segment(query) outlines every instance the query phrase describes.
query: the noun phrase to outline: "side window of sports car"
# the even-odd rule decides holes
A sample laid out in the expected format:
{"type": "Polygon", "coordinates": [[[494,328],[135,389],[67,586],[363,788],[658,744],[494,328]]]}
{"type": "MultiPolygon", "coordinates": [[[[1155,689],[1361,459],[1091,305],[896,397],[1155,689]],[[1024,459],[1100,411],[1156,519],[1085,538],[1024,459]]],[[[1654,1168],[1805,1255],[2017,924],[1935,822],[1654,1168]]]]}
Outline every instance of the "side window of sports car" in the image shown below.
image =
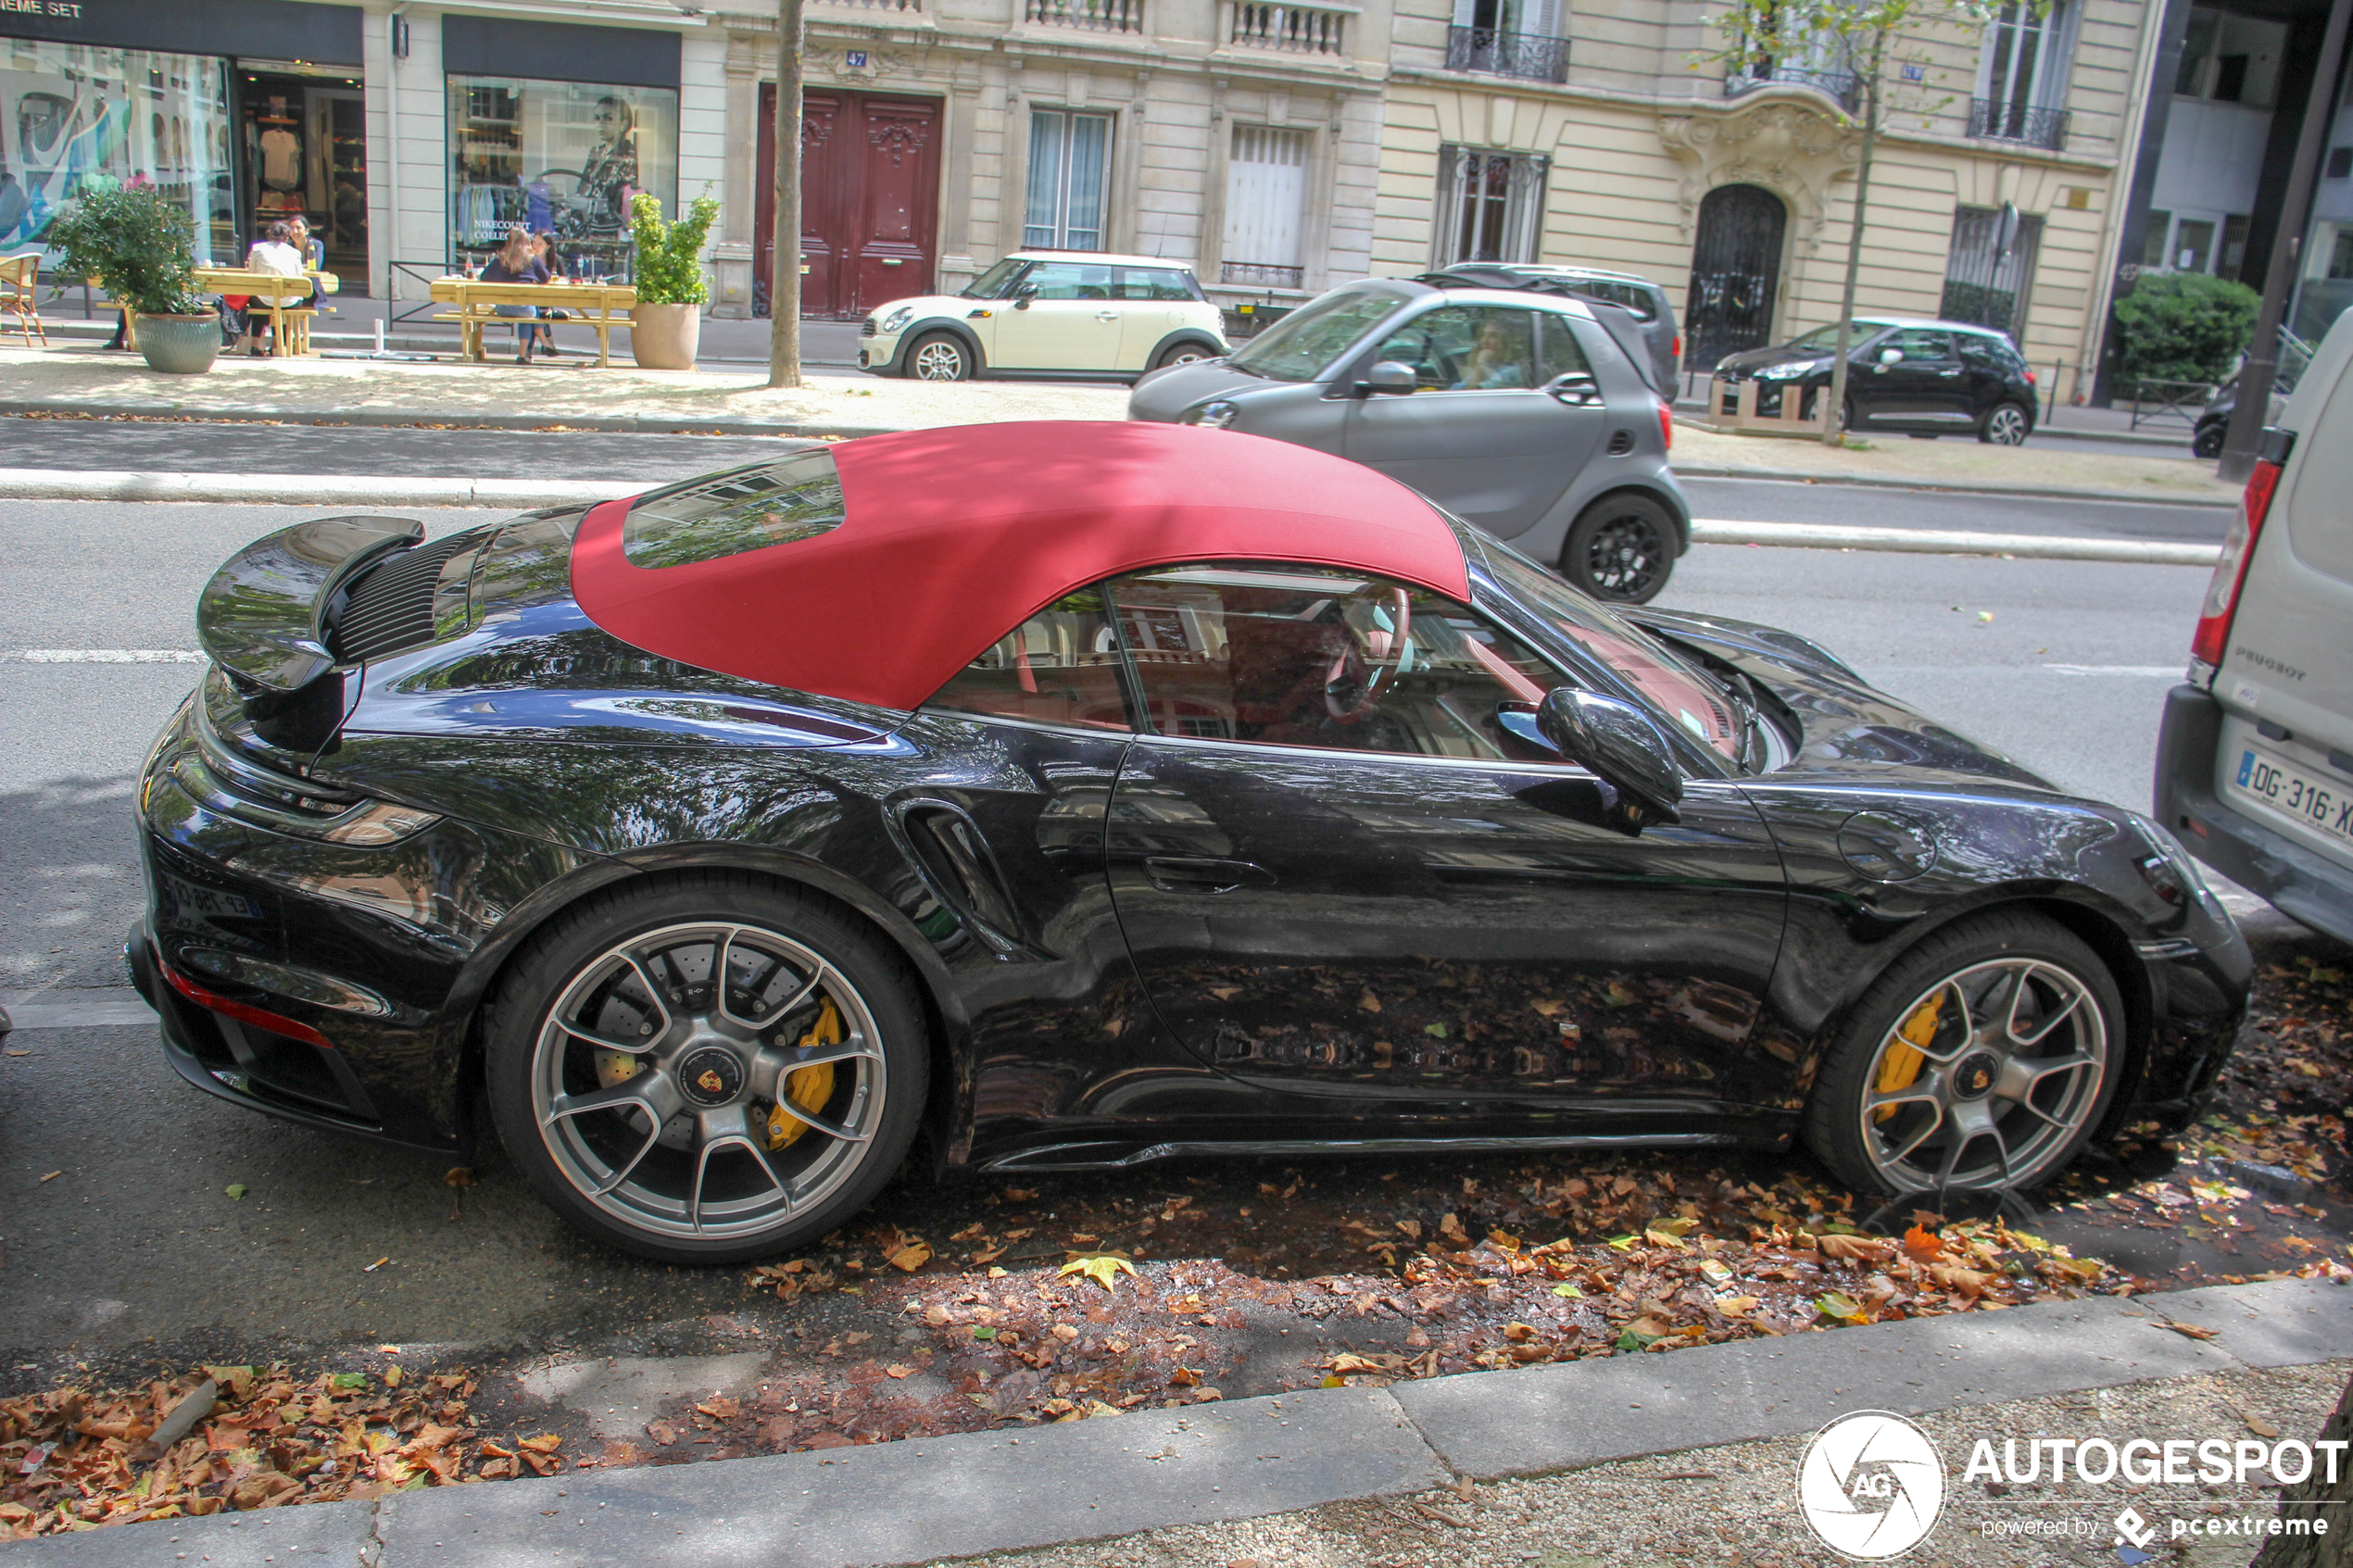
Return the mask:
{"type": "Polygon", "coordinates": [[[1153,570],[1112,581],[1112,602],[1154,729],[1163,734],[1247,743],[1504,760],[1557,760],[1512,736],[1496,720],[1503,704],[1533,705],[1561,678],[1525,646],[1465,607],[1428,590],[1359,572],[1283,564],[1217,564],[1153,570]]]}
{"type": "Polygon", "coordinates": [[[924,707],[976,715],[1121,732],[1131,729],[1119,677],[1116,640],[1104,611],[1101,590],[1089,588],[1059,599],[992,646],[940,688],[924,707]]]}

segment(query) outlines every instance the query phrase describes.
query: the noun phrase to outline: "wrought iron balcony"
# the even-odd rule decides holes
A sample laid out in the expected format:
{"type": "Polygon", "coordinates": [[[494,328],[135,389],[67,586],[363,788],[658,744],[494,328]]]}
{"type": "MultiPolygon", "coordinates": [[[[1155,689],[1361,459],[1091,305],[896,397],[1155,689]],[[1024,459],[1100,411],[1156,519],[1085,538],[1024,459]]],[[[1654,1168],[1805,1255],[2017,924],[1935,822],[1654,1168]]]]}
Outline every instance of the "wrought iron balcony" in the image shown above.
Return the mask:
{"type": "Polygon", "coordinates": [[[1340,57],[1346,54],[1344,33],[1348,12],[1316,7],[1241,0],[1233,6],[1227,37],[1234,46],[1340,57]]]}
{"type": "Polygon", "coordinates": [[[1026,16],[1028,23],[1104,32],[1140,33],[1143,30],[1142,19],[1143,0],[1026,0],[1026,16]]]}
{"type": "Polygon", "coordinates": [[[1445,67],[1449,69],[1495,74],[1539,82],[1566,82],[1570,43],[1564,38],[1505,31],[1491,28],[1451,26],[1445,67]]]}
{"type": "Polygon", "coordinates": [[[1303,267],[1233,261],[1226,261],[1221,264],[1221,283],[1298,289],[1303,286],[1303,267]]]}
{"type": "Polygon", "coordinates": [[[1852,115],[1859,103],[1857,79],[1852,71],[1782,66],[1775,66],[1729,73],[1723,82],[1723,95],[1732,99],[1771,84],[1788,84],[1808,87],[1826,94],[1852,115]]]}
{"type": "Polygon", "coordinates": [[[2056,151],[2064,150],[2070,118],[2068,110],[2022,106],[2008,102],[1971,98],[1968,135],[1976,138],[2011,141],[2056,151]]]}

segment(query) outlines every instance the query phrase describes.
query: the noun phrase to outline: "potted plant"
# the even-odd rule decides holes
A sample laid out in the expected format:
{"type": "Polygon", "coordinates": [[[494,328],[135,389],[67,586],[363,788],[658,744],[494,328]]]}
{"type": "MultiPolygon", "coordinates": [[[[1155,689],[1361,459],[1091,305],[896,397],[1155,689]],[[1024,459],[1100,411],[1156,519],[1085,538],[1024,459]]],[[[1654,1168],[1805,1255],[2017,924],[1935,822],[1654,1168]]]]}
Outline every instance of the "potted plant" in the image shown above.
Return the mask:
{"type": "Polygon", "coordinates": [[[631,200],[633,235],[635,245],[635,282],[636,302],[632,311],[632,350],[640,367],[671,370],[693,370],[699,341],[700,309],[709,294],[699,257],[709,232],[720,210],[720,203],[706,192],[692,202],[686,214],[674,223],[664,221],[659,198],[641,192],[631,200]]]}
{"type": "Polygon", "coordinates": [[[220,345],[219,319],[196,293],[192,243],[194,225],[191,214],[150,183],[94,188],[85,182],[69,211],[52,221],[43,240],[56,254],[53,266],[58,277],[95,279],[115,300],[135,313],[138,347],[151,369],[172,373],[200,373],[212,366],[220,345]]]}

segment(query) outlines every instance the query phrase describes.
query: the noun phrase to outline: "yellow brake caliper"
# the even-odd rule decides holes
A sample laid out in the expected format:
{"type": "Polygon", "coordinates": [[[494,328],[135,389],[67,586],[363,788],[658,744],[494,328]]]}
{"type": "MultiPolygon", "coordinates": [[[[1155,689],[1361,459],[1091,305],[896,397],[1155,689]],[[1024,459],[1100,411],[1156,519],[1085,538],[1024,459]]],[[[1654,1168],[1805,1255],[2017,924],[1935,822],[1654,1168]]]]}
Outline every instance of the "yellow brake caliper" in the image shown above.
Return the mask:
{"type": "MultiPolygon", "coordinates": [[[[1932,1042],[1945,994],[1942,988],[1917,1007],[1897,1031],[1901,1044],[1892,1045],[1883,1058],[1874,1085],[1875,1092],[1885,1093],[1907,1087],[1916,1081],[1925,1060],[1923,1048],[1932,1042]]],[[[1875,1123],[1883,1123],[1892,1118],[1899,1107],[1890,1105],[1878,1108],[1874,1112],[1875,1123]]]]}
{"type": "MultiPolygon", "coordinates": [[[[834,1095],[835,1065],[830,1062],[797,1069],[786,1076],[786,1098],[807,1112],[817,1113],[834,1095]]],[[[817,1019],[796,1045],[800,1049],[838,1045],[845,1039],[841,1020],[834,1000],[824,997],[817,1019]]],[[[808,1124],[777,1107],[772,1109],[768,1122],[769,1148],[773,1152],[788,1147],[809,1130],[808,1124]]]]}

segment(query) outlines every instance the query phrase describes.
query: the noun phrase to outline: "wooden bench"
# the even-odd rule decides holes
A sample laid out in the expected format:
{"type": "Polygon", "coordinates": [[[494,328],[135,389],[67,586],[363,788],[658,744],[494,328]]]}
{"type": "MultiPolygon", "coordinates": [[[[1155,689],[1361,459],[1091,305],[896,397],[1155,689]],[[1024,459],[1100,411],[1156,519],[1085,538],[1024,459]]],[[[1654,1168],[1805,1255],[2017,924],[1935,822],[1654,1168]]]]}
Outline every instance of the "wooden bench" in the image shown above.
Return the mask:
{"type": "Polygon", "coordinates": [[[595,330],[599,343],[598,365],[610,365],[610,333],[615,326],[628,327],[635,298],[634,287],[615,284],[573,283],[535,284],[490,282],[446,276],[431,282],[432,300],[456,308],[435,313],[434,320],[455,320],[460,325],[460,357],[476,361],[484,361],[483,329],[497,326],[520,327],[531,325],[532,318],[499,315],[497,307],[522,306],[564,309],[573,322],[595,330]]]}
{"type": "Polygon", "coordinates": [[[200,267],[195,270],[198,290],[214,295],[249,296],[249,309],[266,317],[273,330],[273,357],[316,357],[310,341],[315,307],[294,303],[309,297],[313,282],[321,295],[339,292],[339,280],[333,272],[314,272],[300,278],[239,269],[200,267]]]}

